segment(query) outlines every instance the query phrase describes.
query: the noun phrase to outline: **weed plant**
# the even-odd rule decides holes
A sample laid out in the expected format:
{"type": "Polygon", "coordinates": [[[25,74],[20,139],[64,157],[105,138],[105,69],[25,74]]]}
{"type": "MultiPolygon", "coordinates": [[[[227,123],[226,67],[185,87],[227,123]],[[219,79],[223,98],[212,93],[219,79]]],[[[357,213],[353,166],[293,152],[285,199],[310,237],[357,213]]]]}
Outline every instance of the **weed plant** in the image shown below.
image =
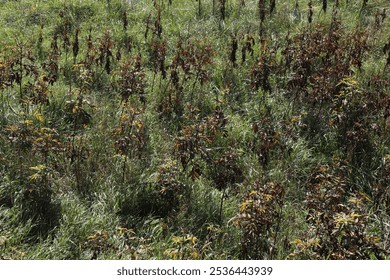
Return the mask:
{"type": "Polygon", "coordinates": [[[389,89],[390,45],[389,3],[385,0],[334,1],[214,0],[92,1],[64,0],[36,1],[0,1],[0,182],[0,259],[387,259],[390,254],[390,93],[389,89]]]}

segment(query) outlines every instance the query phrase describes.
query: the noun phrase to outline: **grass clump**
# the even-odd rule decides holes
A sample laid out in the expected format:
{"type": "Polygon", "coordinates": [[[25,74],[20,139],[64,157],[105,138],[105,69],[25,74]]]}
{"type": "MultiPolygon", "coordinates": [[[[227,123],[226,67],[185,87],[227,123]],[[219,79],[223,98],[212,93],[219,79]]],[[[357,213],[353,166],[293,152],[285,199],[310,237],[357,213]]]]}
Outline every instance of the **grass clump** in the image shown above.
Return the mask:
{"type": "Polygon", "coordinates": [[[1,1],[0,7],[0,126],[0,259],[386,259],[389,254],[389,127],[389,38],[388,3],[383,0],[349,2],[311,1],[169,1],[1,1]]]}

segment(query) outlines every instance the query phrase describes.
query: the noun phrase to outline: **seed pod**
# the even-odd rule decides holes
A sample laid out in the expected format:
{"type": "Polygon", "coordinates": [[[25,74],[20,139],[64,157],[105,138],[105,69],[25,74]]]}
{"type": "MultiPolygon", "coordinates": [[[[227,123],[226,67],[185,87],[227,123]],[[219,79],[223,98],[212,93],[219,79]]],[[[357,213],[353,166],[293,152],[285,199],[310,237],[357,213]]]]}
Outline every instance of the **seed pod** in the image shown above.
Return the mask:
{"type": "Polygon", "coordinates": [[[157,17],[154,24],[154,34],[156,34],[160,39],[161,37],[162,32],[161,15],[161,9],[162,8],[158,7],[157,12],[157,17]]]}
{"type": "Polygon", "coordinates": [[[128,11],[124,11],[123,15],[122,16],[123,26],[124,30],[127,30],[128,25],[127,12],[128,11]]]}
{"type": "Polygon", "coordinates": [[[220,0],[220,5],[221,19],[224,20],[225,20],[226,13],[226,9],[225,4],[226,6],[226,0],[220,0]]]}
{"type": "Polygon", "coordinates": [[[79,50],[79,37],[78,39],[79,31],[80,31],[78,27],[75,31],[74,39],[73,44],[72,50],[73,49],[74,62],[76,62],[76,60],[79,50]]]}
{"type": "Polygon", "coordinates": [[[120,61],[121,59],[121,52],[119,48],[116,53],[116,57],[117,61],[120,61]]]}
{"type": "Polygon", "coordinates": [[[309,24],[312,23],[313,17],[313,12],[312,1],[310,0],[308,4],[309,9],[308,16],[308,20],[309,24]]]}
{"type": "Polygon", "coordinates": [[[146,29],[144,34],[144,38],[147,39],[148,34],[150,27],[150,23],[151,13],[150,13],[147,18],[146,23],[146,29]]]}
{"type": "Polygon", "coordinates": [[[270,0],[270,13],[271,15],[274,11],[275,13],[276,5],[276,0],[270,0]]]}
{"type": "Polygon", "coordinates": [[[259,0],[258,5],[259,12],[260,22],[263,23],[265,18],[265,0],[259,0]]]}
{"type": "Polygon", "coordinates": [[[232,48],[230,57],[230,61],[231,61],[234,67],[236,67],[236,55],[238,47],[238,42],[236,37],[233,37],[232,40],[232,48]]]}

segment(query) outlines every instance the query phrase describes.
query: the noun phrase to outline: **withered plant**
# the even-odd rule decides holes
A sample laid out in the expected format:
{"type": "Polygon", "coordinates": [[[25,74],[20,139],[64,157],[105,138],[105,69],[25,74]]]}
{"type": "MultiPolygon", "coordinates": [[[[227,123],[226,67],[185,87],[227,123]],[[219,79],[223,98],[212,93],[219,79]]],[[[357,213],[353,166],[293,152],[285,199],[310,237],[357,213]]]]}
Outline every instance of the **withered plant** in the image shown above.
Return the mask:
{"type": "MultiPolygon", "coordinates": [[[[154,73],[152,85],[152,92],[154,87],[155,76],[159,73],[161,73],[161,75],[162,79],[166,79],[166,71],[165,60],[167,51],[166,48],[166,42],[157,38],[155,40],[154,37],[150,43],[150,60],[153,64],[153,71],[154,73]]],[[[160,86],[161,84],[161,79],[160,81],[160,86]]]]}
{"type": "Polygon", "coordinates": [[[242,40],[242,45],[243,45],[241,50],[242,54],[242,65],[246,60],[246,56],[248,52],[252,58],[254,54],[254,50],[255,40],[253,36],[249,34],[244,34],[242,40]]]}
{"type": "Polygon", "coordinates": [[[390,66],[390,36],[388,41],[383,48],[383,53],[386,54],[387,52],[387,58],[384,70],[388,69],[386,68],[390,66]]]}
{"type": "Polygon", "coordinates": [[[231,62],[234,68],[235,67],[237,66],[236,60],[237,62],[237,55],[238,45],[238,41],[236,37],[234,36],[232,36],[231,51],[230,57],[229,57],[231,62]]]}
{"type": "Polygon", "coordinates": [[[25,85],[23,89],[25,98],[29,101],[28,102],[36,105],[40,105],[39,108],[42,109],[42,105],[49,105],[49,96],[50,92],[49,89],[49,85],[44,76],[43,78],[38,76],[38,80],[34,80],[33,82],[29,82],[25,85]]]}
{"type": "Polygon", "coordinates": [[[327,3],[328,5],[327,0],[322,0],[322,9],[324,12],[325,14],[327,10],[327,3]]]}
{"type": "Polygon", "coordinates": [[[331,106],[333,98],[339,93],[340,88],[337,86],[342,79],[351,75],[353,67],[361,68],[364,55],[368,50],[367,39],[366,33],[358,28],[353,34],[347,35],[343,33],[341,23],[334,14],[332,22],[329,28],[322,26],[316,26],[314,30],[310,32],[305,32],[295,37],[283,53],[285,57],[286,65],[293,71],[287,85],[293,95],[294,104],[299,106],[303,105],[309,110],[310,116],[308,126],[311,133],[316,133],[321,130],[320,124],[325,124],[326,122],[319,122],[323,112],[331,106]]]}
{"type": "Polygon", "coordinates": [[[127,103],[122,104],[123,107],[118,126],[114,128],[113,134],[115,141],[114,146],[116,151],[123,159],[122,179],[122,183],[125,183],[125,178],[128,158],[135,158],[141,159],[143,155],[147,145],[147,134],[144,121],[142,119],[142,110],[133,107],[127,103]]]}
{"type": "Polygon", "coordinates": [[[122,15],[123,30],[124,29],[126,31],[128,27],[128,20],[127,11],[125,10],[122,15]]]}
{"type": "Polygon", "coordinates": [[[53,85],[58,80],[59,76],[59,64],[60,50],[58,47],[58,35],[54,34],[51,44],[51,47],[48,54],[48,58],[46,62],[42,63],[42,68],[46,73],[44,79],[46,81],[51,85],[53,85]]]}
{"type": "Polygon", "coordinates": [[[325,259],[368,259],[373,255],[379,259],[383,259],[389,252],[383,249],[380,244],[380,238],[374,234],[369,232],[367,210],[369,199],[367,195],[363,193],[349,193],[347,183],[344,176],[342,167],[338,162],[333,166],[320,166],[313,174],[307,186],[306,203],[308,210],[306,221],[310,226],[303,239],[298,239],[293,241],[294,251],[289,257],[296,258],[325,259]]]}
{"type": "Polygon", "coordinates": [[[58,222],[58,209],[52,201],[52,177],[56,171],[54,169],[56,165],[55,155],[63,150],[63,145],[59,135],[56,130],[44,126],[44,118],[40,113],[36,112],[25,120],[7,126],[5,130],[10,144],[17,153],[14,163],[9,167],[11,172],[8,173],[18,184],[19,189],[14,202],[20,206],[20,216],[21,222],[33,221],[34,225],[29,232],[28,237],[34,239],[39,236],[45,236],[58,222]],[[13,174],[12,170],[18,172],[13,174]]]}
{"type": "Polygon", "coordinates": [[[112,40],[110,32],[107,29],[104,34],[104,36],[100,41],[99,49],[99,53],[98,57],[96,61],[97,65],[102,66],[104,65],[104,69],[108,75],[111,73],[111,60],[113,56],[113,52],[112,52],[114,45],[114,41],[112,40]]]}
{"type": "MultiPolygon", "coordinates": [[[[190,173],[192,178],[197,178],[200,174],[197,173],[198,170],[197,165],[195,160],[198,155],[205,160],[208,161],[212,160],[208,147],[214,143],[215,138],[223,136],[225,133],[225,127],[227,123],[227,119],[220,110],[216,110],[212,116],[210,116],[202,121],[184,126],[181,130],[178,137],[176,139],[175,149],[184,170],[189,166],[194,168],[190,173]],[[196,176],[193,172],[197,172],[196,176]]],[[[195,119],[200,118],[195,115],[195,119]]],[[[192,113],[197,114],[196,111],[192,113]]]]}
{"type": "MultiPolygon", "coordinates": [[[[201,16],[202,14],[202,9],[201,0],[196,0],[198,3],[198,16],[201,16]]],[[[214,6],[214,1],[213,3],[213,8],[214,6]]]]}
{"type": "Polygon", "coordinates": [[[259,31],[260,37],[262,37],[264,30],[264,22],[266,14],[266,9],[265,0],[258,0],[258,4],[259,20],[259,31]]]}
{"type": "MultiPolygon", "coordinates": [[[[24,43],[17,39],[17,40],[14,46],[5,49],[4,53],[9,57],[8,64],[7,63],[10,73],[10,79],[9,81],[12,85],[15,81],[18,86],[19,94],[19,100],[21,103],[25,103],[25,99],[23,95],[23,88],[25,80],[30,78],[34,78],[38,77],[38,68],[35,64],[35,58],[32,50],[32,46],[24,43]]],[[[28,104],[25,104],[25,109],[28,113],[28,104]]]]}
{"type": "MultiPolygon", "coordinates": [[[[275,49],[269,49],[268,47],[264,47],[263,51],[261,53],[250,70],[251,84],[252,88],[257,91],[260,87],[264,91],[270,93],[272,89],[271,87],[270,80],[269,80],[273,70],[275,67],[276,61],[275,57],[276,51],[275,49]]],[[[262,43],[265,44],[265,42],[262,43]]]]}
{"type": "Polygon", "coordinates": [[[91,112],[97,107],[91,103],[86,96],[92,91],[92,74],[90,70],[82,64],[78,64],[74,66],[74,70],[77,74],[77,78],[76,82],[79,87],[72,92],[70,94],[71,99],[66,102],[65,111],[65,121],[69,124],[70,128],[69,142],[67,146],[66,153],[67,157],[70,161],[73,173],[75,177],[76,189],[81,195],[89,195],[89,184],[86,180],[90,179],[84,173],[87,168],[86,160],[88,159],[90,152],[89,141],[85,134],[85,129],[91,125],[92,119],[91,112]]]}
{"type": "MultiPolygon", "coordinates": [[[[156,4],[155,7],[156,13],[152,29],[152,33],[153,35],[159,37],[157,38],[161,38],[162,33],[163,29],[161,21],[161,9],[160,5],[156,4]]],[[[144,36],[146,40],[147,39],[149,31],[151,28],[151,23],[153,20],[152,16],[152,12],[150,12],[147,18],[146,23],[146,28],[144,36]]]]}
{"type": "Polygon", "coordinates": [[[221,197],[219,216],[222,221],[223,203],[227,194],[227,189],[243,181],[243,171],[239,163],[239,154],[231,149],[226,149],[220,146],[222,140],[227,136],[226,125],[228,121],[222,110],[216,109],[212,115],[197,123],[184,126],[181,130],[179,135],[176,139],[175,149],[182,165],[184,171],[188,170],[188,174],[193,181],[203,175],[209,178],[213,181],[215,188],[222,192],[221,197]],[[201,169],[201,162],[207,163],[208,168],[206,172],[201,169]]]}
{"type": "Polygon", "coordinates": [[[276,0],[270,0],[270,12],[271,16],[275,11],[276,13],[276,0]]]}
{"type": "Polygon", "coordinates": [[[221,195],[219,211],[219,218],[222,222],[223,216],[223,204],[225,200],[228,196],[228,190],[229,188],[233,190],[233,192],[237,190],[237,184],[244,182],[244,174],[239,162],[240,155],[233,149],[227,149],[223,153],[217,149],[209,155],[206,161],[209,166],[208,171],[208,175],[212,180],[214,182],[215,188],[222,192],[221,195]]]}
{"type": "Polygon", "coordinates": [[[123,60],[117,71],[115,71],[114,76],[113,86],[119,93],[121,97],[121,103],[127,103],[130,97],[134,96],[138,98],[141,103],[145,105],[146,101],[145,95],[146,93],[145,89],[146,87],[145,75],[144,70],[142,64],[141,55],[136,56],[131,58],[126,61],[123,60]]]}
{"type": "Polygon", "coordinates": [[[252,125],[252,129],[255,135],[255,136],[251,145],[253,150],[257,156],[259,162],[264,168],[268,166],[272,153],[279,149],[283,148],[283,144],[281,138],[282,133],[274,128],[272,118],[267,116],[261,118],[259,121],[255,121],[252,125]]]}
{"type": "Polygon", "coordinates": [[[224,21],[226,16],[226,0],[221,0],[219,1],[220,3],[220,8],[221,20],[224,21]]]}
{"type": "Polygon", "coordinates": [[[382,124],[386,122],[388,108],[390,107],[390,97],[382,90],[386,87],[386,83],[382,86],[377,88],[372,92],[360,87],[357,81],[352,78],[348,79],[343,79],[339,84],[339,94],[334,98],[334,102],[332,107],[331,122],[332,127],[336,129],[338,137],[337,142],[340,148],[343,152],[348,162],[354,166],[367,170],[371,168],[374,159],[377,157],[376,152],[381,145],[387,141],[378,135],[386,135],[385,128],[382,124]]]}
{"type": "Polygon", "coordinates": [[[129,211],[143,217],[150,215],[157,217],[171,218],[176,217],[183,206],[188,207],[190,202],[191,204],[189,189],[182,180],[181,172],[177,162],[169,157],[165,159],[157,166],[155,171],[146,182],[138,183],[135,192],[135,197],[131,205],[124,205],[122,211],[126,212],[129,211]],[[130,206],[132,209],[126,209],[130,206]]]}
{"type": "Polygon", "coordinates": [[[43,45],[44,39],[43,35],[44,25],[42,24],[40,28],[40,29],[36,45],[37,50],[37,54],[36,56],[41,60],[42,60],[44,56],[44,52],[43,45]]]}
{"type": "Polygon", "coordinates": [[[65,52],[65,58],[67,62],[69,49],[71,45],[71,43],[69,37],[70,34],[73,28],[72,22],[66,6],[65,9],[61,10],[59,14],[60,17],[62,18],[61,25],[57,27],[56,33],[60,34],[62,39],[62,45],[63,49],[65,52]]]}
{"type": "Polygon", "coordinates": [[[314,12],[313,11],[313,7],[312,0],[309,0],[308,5],[308,23],[311,24],[313,20],[313,16],[314,12]]]}
{"type": "Polygon", "coordinates": [[[271,182],[264,184],[260,182],[255,182],[249,185],[249,189],[244,195],[240,208],[240,213],[234,218],[234,222],[242,231],[241,250],[243,259],[272,259],[275,253],[278,240],[278,235],[280,230],[285,190],[282,184],[271,182]]]}
{"type": "MultiPolygon", "coordinates": [[[[199,82],[202,89],[205,82],[209,81],[211,77],[211,66],[214,64],[212,59],[214,52],[210,44],[205,43],[203,40],[196,40],[194,43],[189,40],[183,42],[181,37],[179,37],[175,55],[169,67],[171,69],[170,74],[170,78],[163,92],[163,99],[160,108],[165,110],[161,112],[170,112],[174,111],[172,107],[175,104],[180,108],[183,97],[183,90],[186,83],[193,77],[193,82],[190,94],[190,101],[193,101],[194,92],[196,84],[199,82]],[[165,94],[171,84],[173,85],[174,91],[169,90],[168,92],[167,101],[165,94]],[[175,94],[174,98],[172,95],[173,91],[175,94]]],[[[201,99],[201,93],[199,93],[198,98],[201,99]]]]}
{"type": "Polygon", "coordinates": [[[73,51],[73,56],[74,60],[73,63],[76,64],[76,60],[79,52],[79,34],[80,30],[78,27],[75,31],[73,43],[72,49],[73,51]]]}

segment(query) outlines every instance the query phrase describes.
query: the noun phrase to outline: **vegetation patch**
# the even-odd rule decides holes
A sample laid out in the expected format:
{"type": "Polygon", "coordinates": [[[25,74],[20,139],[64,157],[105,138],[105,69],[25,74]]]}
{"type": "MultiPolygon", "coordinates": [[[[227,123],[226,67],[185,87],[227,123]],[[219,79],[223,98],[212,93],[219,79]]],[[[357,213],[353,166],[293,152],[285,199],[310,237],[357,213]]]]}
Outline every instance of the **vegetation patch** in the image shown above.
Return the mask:
{"type": "Polygon", "coordinates": [[[0,1],[0,190],[0,259],[387,259],[390,254],[390,93],[389,89],[390,43],[389,4],[386,0],[358,1],[278,1],[270,0],[192,1],[188,0],[34,1],[0,1]]]}

